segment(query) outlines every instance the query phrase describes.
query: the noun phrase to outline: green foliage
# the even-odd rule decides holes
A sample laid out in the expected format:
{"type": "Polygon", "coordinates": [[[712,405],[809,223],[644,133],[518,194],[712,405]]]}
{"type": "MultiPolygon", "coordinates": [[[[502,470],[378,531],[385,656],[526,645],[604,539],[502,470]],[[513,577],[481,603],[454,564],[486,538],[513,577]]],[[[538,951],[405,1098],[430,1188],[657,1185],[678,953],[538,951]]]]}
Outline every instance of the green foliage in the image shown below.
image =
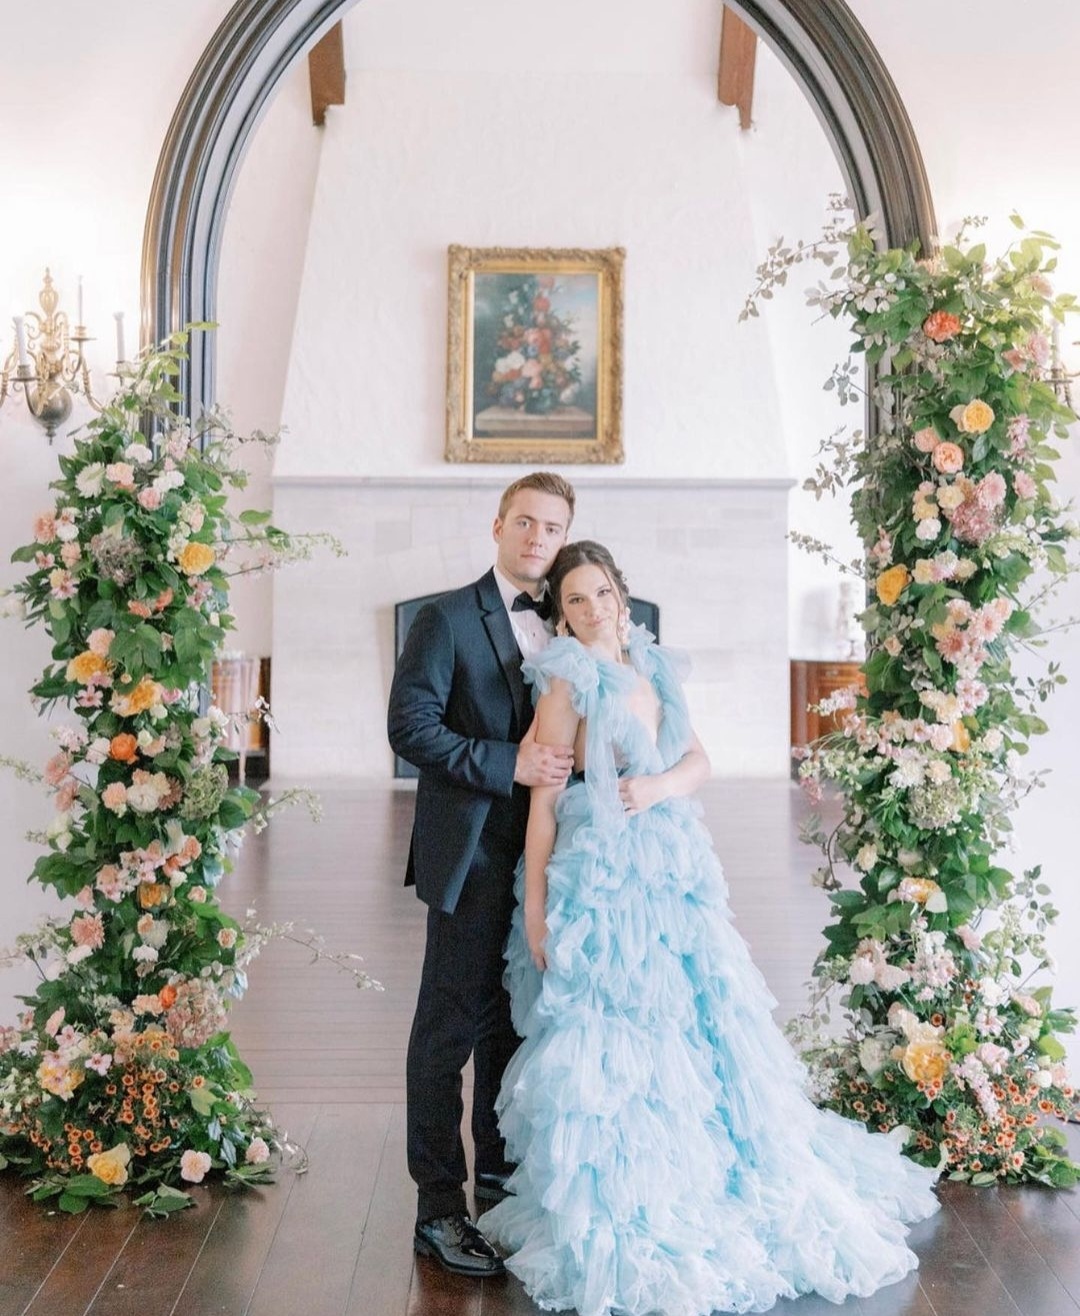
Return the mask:
{"type": "MultiPolygon", "coordinates": [[[[996,262],[964,235],[927,259],[916,248],[885,250],[870,225],[844,228],[834,218],[822,243],[772,249],[759,274],[759,296],[800,260],[824,260],[833,274],[810,294],[811,304],[851,325],[854,349],[874,368],[868,381],[879,424],[872,435],[834,436],[808,490],[848,494],[862,541],[869,603],[861,618],[868,642],[863,688],[837,692],[818,707],[839,717],[842,729],[804,750],[799,777],[815,801],[826,787],[840,791],[843,818],[831,834],[814,829],[826,859],[815,879],[828,891],[832,911],[811,1008],[798,1026],[822,1101],[876,1129],[909,1128],[909,1153],[975,1184],[1030,1179],[1061,1186],[1077,1175],[1043,1116],[1067,1117],[1075,1102],[1057,1033],[1073,1028],[1073,1010],[1051,1008],[1049,986],[1032,991],[1027,978],[1049,965],[1044,933],[1057,914],[1035,869],[1019,878],[994,861],[1019,800],[1036,781],[1019,775],[1017,755],[1048,727],[1038,707],[1063,678],[1053,664],[1038,681],[1013,675],[1011,652],[1044,643],[1038,615],[1073,565],[1066,552],[1078,531],[1053,498],[1057,439],[1075,419],[1053,388],[1051,326],[1076,307],[1072,295],[1054,295],[1049,280],[1057,244],[1044,233],[1025,234],[996,262]],[[830,1031],[830,1003],[838,997],[848,1027],[843,1039],[830,1031]]],[[[851,365],[835,370],[830,382],[844,401],[862,402],[851,365]]]]}
{"type": "Polygon", "coordinates": [[[213,1166],[236,1184],[267,1181],[280,1147],[270,1119],[252,1104],[251,1076],[224,1029],[228,1007],[246,988],[245,964],[266,938],[259,928],[252,939],[217,903],[216,884],[231,866],[229,852],[260,807],[257,793],[228,785],[226,739],[247,730],[203,703],[213,657],[233,623],[227,606],[229,576],[308,555],[324,536],[289,536],[256,510],[232,516],[226,495],[246,479],[234,460],[240,441],[216,415],[191,429],[175,413],[177,377],[188,335],[180,333],[124,376],[122,390],[76,438],[73,453],[60,456],[53,503],[34,523],[34,540],[11,555],[27,572],[8,597],[7,609],[46,629],[52,658],[32,692],[46,706],[64,702],[72,717],[52,732],[59,744],[44,773],[58,809],[30,878],[77,902],[75,909],[19,938],[19,949],[41,969],[42,981],[14,1028],[0,1028],[0,1163],[36,1177],[31,1196],[75,1214],[93,1203],[114,1205],[127,1182],[145,1190],[136,1202],[156,1217],[192,1204],[178,1182],[196,1182],[213,1166]]]}

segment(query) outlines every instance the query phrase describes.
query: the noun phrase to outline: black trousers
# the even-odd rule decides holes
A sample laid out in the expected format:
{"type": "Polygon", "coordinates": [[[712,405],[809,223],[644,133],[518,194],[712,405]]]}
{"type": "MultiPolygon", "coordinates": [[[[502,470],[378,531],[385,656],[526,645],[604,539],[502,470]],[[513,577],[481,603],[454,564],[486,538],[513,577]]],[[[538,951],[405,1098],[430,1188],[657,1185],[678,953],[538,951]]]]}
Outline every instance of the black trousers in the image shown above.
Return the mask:
{"type": "Polygon", "coordinates": [[[477,1173],[502,1173],[508,1168],[493,1108],[504,1071],[520,1041],[511,1025],[509,999],[502,982],[503,954],[513,907],[513,871],[521,851],[521,838],[485,829],[454,913],[429,908],[425,957],[407,1059],[407,1150],[409,1171],[418,1188],[418,1221],[467,1210],[464,1187],[468,1172],[460,1129],[463,1115],[462,1073],[471,1053],[475,1070],[471,1120],[477,1173]]]}

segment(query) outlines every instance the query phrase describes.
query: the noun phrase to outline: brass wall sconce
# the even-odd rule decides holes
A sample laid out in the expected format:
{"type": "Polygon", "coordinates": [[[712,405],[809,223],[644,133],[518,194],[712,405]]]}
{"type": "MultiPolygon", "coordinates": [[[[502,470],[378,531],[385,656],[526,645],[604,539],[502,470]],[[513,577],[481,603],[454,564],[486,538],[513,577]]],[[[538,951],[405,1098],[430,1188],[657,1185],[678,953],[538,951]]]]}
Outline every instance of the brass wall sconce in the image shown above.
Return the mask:
{"type": "MultiPolygon", "coordinates": [[[[84,343],[94,341],[83,324],[82,280],[78,288],[77,321],[73,331],[69,328],[68,315],[59,309],[59,294],[54,286],[50,271],[46,269],[38,301],[41,309],[13,319],[15,342],[0,371],[0,405],[18,389],[22,390],[32,417],[44,427],[50,443],[56,431],[71,415],[74,394],[82,394],[96,411],[103,406],[93,395],[89,369],[83,354],[84,343]]],[[[116,312],[118,366],[124,362],[123,315],[116,312]]]]}

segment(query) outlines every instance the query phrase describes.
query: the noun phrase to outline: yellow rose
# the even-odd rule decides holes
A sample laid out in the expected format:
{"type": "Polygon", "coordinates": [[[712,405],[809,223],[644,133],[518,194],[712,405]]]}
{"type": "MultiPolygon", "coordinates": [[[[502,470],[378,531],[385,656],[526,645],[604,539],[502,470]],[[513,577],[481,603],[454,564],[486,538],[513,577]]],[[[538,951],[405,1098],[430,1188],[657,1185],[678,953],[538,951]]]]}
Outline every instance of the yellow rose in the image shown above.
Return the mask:
{"type": "Polygon", "coordinates": [[[910,581],[910,574],[907,567],[902,564],[897,564],[884,571],[877,579],[875,588],[879,600],[886,605],[891,605],[895,603],[910,581]]]}
{"type": "Polygon", "coordinates": [[[995,420],[995,412],[984,400],[976,399],[967,404],[954,407],[950,414],[960,432],[970,434],[980,434],[988,430],[995,420]]]}
{"type": "Polygon", "coordinates": [[[195,541],[189,541],[183,548],[177,558],[178,564],[183,572],[189,576],[200,575],[209,569],[215,562],[215,554],[211,546],[195,541]]]}
{"type": "Polygon", "coordinates": [[[921,585],[928,585],[934,582],[934,563],[928,559],[918,559],[915,564],[913,575],[914,583],[921,585]]]}
{"type": "Polygon", "coordinates": [[[104,673],[108,670],[108,665],[105,659],[91,650],[87,650],[69,661],[66,672],[67,679],[85,685],[96,675],[104,673]]]}
{"type": "Polygon", "coordinates": [[[948,1069],[949,1051],[938,1041],[912,1041],[902,1050],[901,1065],[906,1075],[914,1082],[932,1083],[943,1080],[948,1069]]]}
{"type": "Polygon", "coordinates": [[[966,726],[962,720],[956,720],[952,725],[953,740],[949,748],[960,753],[965,753],[970,747],[971,742],[970,735],[966,726]]]}
{"type": "Polygon", "coordinates": [[[106,1184],[119,1187],[126,1183],[128,1176],[128,1167],[131,1153],[126,1143],[121,1143],[108,1151],[91,1155],[86,1162],[87,1167],[92,1174],[106,1184]]]}
{"type": "Polygon", "coordinates": [[[906,877],[901,882],[898,889],[898,893],[902,899],[913,903],[924,904],[937,892],[941,890],[939,884],[932,879],[921,877],[906,877]]]}

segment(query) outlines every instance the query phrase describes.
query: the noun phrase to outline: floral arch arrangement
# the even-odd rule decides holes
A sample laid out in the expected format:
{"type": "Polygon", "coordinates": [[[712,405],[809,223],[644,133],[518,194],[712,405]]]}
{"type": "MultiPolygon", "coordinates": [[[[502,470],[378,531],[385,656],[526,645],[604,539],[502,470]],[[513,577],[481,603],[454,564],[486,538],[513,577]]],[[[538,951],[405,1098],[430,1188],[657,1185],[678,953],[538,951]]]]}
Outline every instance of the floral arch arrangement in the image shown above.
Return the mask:
{"type": "Polygon", "coordinates": [[[180,332],[126,373],[119,394],[75,439],[73,455],[60,457],[54,508],[37,516],[33,542],[12,555],[28,567],[26,578],[7,593],[5,609],[47,629],[53,658],[31,693],[42,708],[65,704],[74,717],[51,728],[57,747],[43,774],[58,809],[32,876],[76,907],[17,940],[18,952],[36,962],[43,979],[14,1026],[0,1028],[0,1164],[33,1176],[32,1195],[72,1212],[113,1196],[124,1186],[143,1191],[137,1201],[156,1214],[191,1204],[182,1187],[218,1170],[236,1184],[267,1180],[284,1146],[269,1116],[254,1104],[250,1076],[226,1030],[227,1005],[246,990],[245,966],[274,929],[242,925],[222,909],[215,892],[247,825],[263,826],[271,810],[308,794],[288,791],[274,802],[228,782],[225,714],[205,701],[211,662],[233,623],[228,611],[228,577],[308,556],[325,535],[286,535],[262,512],[229,513],[226,490],[247,480],[234,459],[242,440],[216,415],[193,428],[177,416],[175,383],[189,335],[180,332]],[[148,442],[143,434],[148,417],[158,428],[148,442]]]}
{"type": "MultiPolygon", "coordinates": [[[[873,376],[874,435],[833,436],[809,488],[818,496],[848,488],[865,559],[842,566],[867,580],[865,688],[840,691],[819,707],[842,715],[841,730],[799,750],[801,780],[815,800],[828,782],[840,793],[842,817],[830,832],[815,814],[804,833],[826,856],[814,879],[830,895],[833,917],[817,964],[811,1008],[792,1030],[805,1049],[818,1096],[825,1104],[882,1132],[906,1126],[911,1156],[976,1184],[1032,1180],[1063,1187],[1080,1178],[1053,1123],[1076,1109],[1059,1035],[1074,1028],[1074,1011],[1052,1007],[1050,986],[1030,987],[1030,977],[1051,967],[1044,934],[1057,915],[1037,867],[1017,877],[997,861],[1019,801],[1035,782],[1017,767],[1031,736],[1046,730],[1039,707],[1063,677],[1053,663],[1040,679],[1017,677],[1009,657],[1016,646],[1042,643],[1036,615],[1071,569],[1065,550],[1078,531],[1053,498],[1055,447],[1075,417],[1058,399],[1050,377],[1052,325],[1074,308],[1074,298],[1051,290],[1055,243],[1046,233],[1027,233],[994,263],[965,234],[928,260],[910,249],[883,249],[872,222],[851,226],[836,216],[819,243],[771,248],[743,317],[801,261],[817,259],[832,267],[832,280],[811,291],[809,302],[847,321],[873,376]],[[838,998],[845,1014],[845,1035],[831,1033],[830,1004],[838,998]],[[857,875],[857,886],[841,883],[840,867],[857,875]]],[[[829,380],[844,400],[864,401],[851,362],[829,380]]],[[[793,534],[804,547],[829,554],[824,544],[793,534]]]]}

